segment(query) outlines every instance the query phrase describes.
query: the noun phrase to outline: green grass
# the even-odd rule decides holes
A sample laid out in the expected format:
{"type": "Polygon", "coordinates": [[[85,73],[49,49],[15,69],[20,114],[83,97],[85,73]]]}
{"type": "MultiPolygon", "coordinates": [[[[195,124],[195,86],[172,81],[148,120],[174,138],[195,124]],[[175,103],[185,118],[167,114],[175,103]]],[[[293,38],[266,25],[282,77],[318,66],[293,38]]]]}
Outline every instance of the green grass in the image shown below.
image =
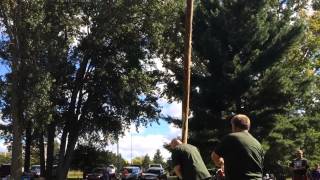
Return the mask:
{"type": "Polygon", "coordinates": [[[178,179],[177,176],[167,176],[167,180],[177,180],[178,179]]]}
{"type": "Polygon", "coordinates": [[[83,177],[83,172],[79,170],[70,170],[68,173],[67,178],[70,179],[82,179],[83,177]]]}

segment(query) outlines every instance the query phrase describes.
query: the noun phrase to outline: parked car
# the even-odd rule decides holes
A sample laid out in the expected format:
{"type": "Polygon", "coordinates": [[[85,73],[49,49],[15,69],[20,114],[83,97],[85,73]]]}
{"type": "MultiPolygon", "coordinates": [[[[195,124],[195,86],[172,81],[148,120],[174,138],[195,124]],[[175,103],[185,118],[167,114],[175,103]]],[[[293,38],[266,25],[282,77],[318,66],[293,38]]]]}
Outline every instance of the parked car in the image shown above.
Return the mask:
{"type": "Polygon", "coordinates": [[[32,165],[30,169],[30,171],[34,178],[35,177],[40,177],[41,170],[40,165],[32,165]]]}
{"type": "Polygon", "coordinates": [[[122,172],[121,175],[121,179],[124,180],[138,180],[140,178],[141,174],[141,169],[139,167],[135,166],[126,166],[128,167],[124,167],[121,172],[122,172]]]}
{"type": "Polygon", "coordinates": [[[116,175],[116,167],[115,166],[111,164],[112,165],[108,165],[107,169],[110,177],[112,178],[113,176],[115,179],[116,175]]]}
{"type": "Polygon", "coordinates": [[[149,164],[149,168],[155,167],[159,168],[163,168],[161,164],[149,164]]]}
{"type": "Polygon", "coordinates": [[[2,164],[0,167],[0,178],[5,178],[9,176],[10,175],[10,171],[11,165],[9,164],[2,164]]]}
{"type": "Polygon", "coordinates": [[[98,167],[100,168],[95,168],[91,171],[93,172],[91,172],[86,175],[86,179],[89,180],[99,180],[103,179],[104,172],[106,171],[106,168],[102,167],[98,167]]]}
{"type": "Polygon", "coordinates": [[[167,178],[166,174],[165,173],[163,168],[156,167],[152,167],[147,170],[148,171],[143,172],[140,179],[143,180],[166,180],[167,178]]]}

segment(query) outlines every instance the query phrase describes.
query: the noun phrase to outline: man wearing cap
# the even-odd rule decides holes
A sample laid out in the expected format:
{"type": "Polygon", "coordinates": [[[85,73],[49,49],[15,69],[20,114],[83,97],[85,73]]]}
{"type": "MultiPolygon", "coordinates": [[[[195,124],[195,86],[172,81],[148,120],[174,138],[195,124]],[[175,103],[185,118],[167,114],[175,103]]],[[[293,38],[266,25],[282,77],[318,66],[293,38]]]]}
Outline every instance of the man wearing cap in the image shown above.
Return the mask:
{"type": "Polygon", "coordinates": [[[178,177],[183,180],[208,180],[212,177],[211,176],[206,167],[198,150],[195,146],[188,144],[184,144],[178,139],[173,139],[170,144],[170,147],[172,151],[172,162],[174,169],[175,172],[178,177]]]}
{"type": "Polygon", "coordinates": [[[220,143],[212,153],[211,157],[215,165],[219,167],[224,163],[225,175],[226,180],[261,180],[263,175],[263,165],[264,153],[261,144],[249,133],[250,125],[250,120],[247,116],[242,114],[239,114],[234,116],[231,120],[232,133],[231,133],[224,137],[220,143]]]}

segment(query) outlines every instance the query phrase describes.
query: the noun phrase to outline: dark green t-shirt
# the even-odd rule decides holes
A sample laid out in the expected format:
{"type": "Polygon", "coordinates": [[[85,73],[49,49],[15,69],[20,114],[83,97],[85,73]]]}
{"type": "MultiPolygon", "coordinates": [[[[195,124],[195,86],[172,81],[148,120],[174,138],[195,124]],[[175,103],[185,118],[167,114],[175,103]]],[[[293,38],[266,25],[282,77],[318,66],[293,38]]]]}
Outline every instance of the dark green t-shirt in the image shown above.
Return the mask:
{"type": "Polygon", "coordinates": [[[264,153],[260,143],[248,132],[243,132],[238,132],[227,135],[217,147],[215,150],[216,154],[224,158],[224,161],[226,180],[262,180],[263,163],[264,153]]]}
{"type": "Polygon", "coordinates": [[[209,178],[211,177],[205,165],[197,148],[194,146],[187,144],[183,144],[176,146],[172,152],[172,159],[173,167],[177,165],[181,166],[182,179],[185,180],[199,180],[209,178]]]}
{"type": "Polygon", "coordinates": [[[295,175],[305,175],[307,174],[307,170],[309,167],[307,159],[303,158],[297,158],[295,159],[290,163],[290,167],[294,168],[293,173],[295,175]]]}

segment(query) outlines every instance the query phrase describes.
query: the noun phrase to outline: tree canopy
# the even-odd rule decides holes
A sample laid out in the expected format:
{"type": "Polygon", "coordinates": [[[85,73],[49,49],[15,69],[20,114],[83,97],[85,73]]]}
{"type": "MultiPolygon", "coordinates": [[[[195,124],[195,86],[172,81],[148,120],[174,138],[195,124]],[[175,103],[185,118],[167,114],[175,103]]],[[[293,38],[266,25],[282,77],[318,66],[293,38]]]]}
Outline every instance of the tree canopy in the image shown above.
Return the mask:
{"type": "MultiPolygon", "coordinates": [[[[162,25],[163,21],[161,14],[168,16],[173,9],[164,9],[165,6],[171,7],[170,3],[176,4],[172,1],[164,4],[160,1],[92,1],[88,2],[18,1],[12,4],[6,0],[1,6],[1,25],[4,29],[3,33],[8,38],[2,39],[1,58],[10,66],[14,79],[7,78],[6,83],[16,85],[14,90],[10,91],[10,85],[4,92],[10,92],[14,92],[13,101],[3,99],[6,104],[2,108],[11,107],[8,119],[12,119],[14,129],[13,152],[21,157],[22,137],[28,118],[21,115],[28,114],[28,107],[38,111],[43,109],[47,111],[36,121],[34,117],[35,112],[30,112],[31,120],[40,125],[39,142],[43,148],[44,139],[48,138],[48,146],[47,171],[52,170],[53,156],[53,139],[59,135],[60,143],[58,174],[58,179],[65,179],[78,141],[90,141],[103,145],[110,141],[114,142],[132,123],[137,126],[144,125],[157,120],[160,111],[157,102],[159,96],[157,84],[158,71],[154,67],[153,54],[160,41],[160,35],[163,31],[162,25]],[[32,76],[37,83],[35,88],[23,78],[32,76]],[[31,102],[38,102],[43,104],[30,105],[24,95],[30,92],[31,102]],[[14,41],[18,38],[23,38],[19,45],[14,41]],[[11,56],[14,52],[18,52],[17,57],[11,56]],[[41,95],[41,99],[36,99],[37,95],[41,95]],[[10,44],[16,45],[9,49],[10,44]]],[[[20,162],[14,162],[14,170],[19,170],[22,158],[17,158],[20,162]]],[[[20,172],[16,172],[14,177],[18,178],[20,172]]],[[[47,178],[50,178],[50,172],[46,172],[47,178]]],[[[40,157],[44,157],[44,151],[40,157]]]]}
{"type": "MultiPolygon", "coordinates": [[[[317,41],[312,31],[316,27],[311,23],[316,16],[307,16],[305,12],[306,1],[289,1],[285,2],[273,1],[220,1],[212,0],[196,2],[193,36],[193,58],[191,82],[191,100],[190,104],[191,116],[189,124],[189,131],[190,143],[195,144],[200,150],[207,164],[211,164],[210,154],[222,136],[230,132],[230,125],[228,121],[232,115],[239,113],[247,114],[252,120],[251,133],[262,142],[267,153],[266,169],[272,169],[271,164],[279,164],[286,167],[294,149],[299,147],[309,149],[311,155],[318,154],[306,146],[318,144],[316,141],[319,130],[314,123],[320,120],[312,109],[317,102],[318,92],[318,71],[316,67],[318,62],[319,45],[315,45],[317,41]]],[[[181,39],[177,39],[183,32],[182,22],[178,28],[171,31],[173,35],[167,35],[170,43],[174,42],[178,46],[173,53],[163,53],[165,66],[168,70],[167,87],[166,94],[170,97],[181,101],[182,95],[183,71],[181,62],[182,56],[181,39]]],[[[182,123],[176,120],[168,118],[170,122],[182,123]]]]}
{"type": "MultiPolygon", "coordinates": [[[[2,119],[5,123],[1,125],[1,137],[12,143],[12,163],[13,177],[20,180],[22,160],[24,158],[25,170],[29,167],[33,150],[38,152],[42,171],[41,176],[51,179],[53,163],[58,162],[58,179],[65,179],[69,166],[76,167],[77,162],[91,164],[76,158],[72,161],[74,155],[94,153],[101,162],[107,160],[100,156],[115,158],[114,154],[99,149],[116,142],[130,125],[143,126],[163,118],[181,126],[181,120],[168,117],[161,117],[161,108],[157,100],[163,96],[171,101],[181,101],[183,92],[183,70],[184,0],[90,1],[58,1],[4,0],[0,5],[0,60],[11,70],[1,78],[0,87],[1,93],[0,100],[2,119]],[[55,148],[54,141],[59,138],[59,152],[55,148]],[[157,64],[163,64],[163,70],[157,69],[157,64]],[[43,148],[47,142],[47,155],[43,148]],[[22,158],[22,146],[26,152],[22,158]]],[[[193,36],[193,58],[191,81],[191,89],[189,142],[197,146],[200,150],[207,164],[211,164],[209,155],[222,136],[230,132],[228,119],[233,115],[239,113],[247,114],[252,120],[251,132],[263,145],[266,152],[265,170],[276,171],[279,175],[292,157],[293,149],[302,148],[312,164],[320,161],[319,141],[320,137],[319,110],[320,95],[319,86],[320,50],[319,28],[319,1],[295,0],[282,1],[268,0],[208,0],[195,2],[195,10],[193,36]]],[[[163,163],[163,159],[158,149],[153,158],[154,163],[163,163]]],[[[137,159],[144,165],[151,160],[148,155],[137,159]]]]}

